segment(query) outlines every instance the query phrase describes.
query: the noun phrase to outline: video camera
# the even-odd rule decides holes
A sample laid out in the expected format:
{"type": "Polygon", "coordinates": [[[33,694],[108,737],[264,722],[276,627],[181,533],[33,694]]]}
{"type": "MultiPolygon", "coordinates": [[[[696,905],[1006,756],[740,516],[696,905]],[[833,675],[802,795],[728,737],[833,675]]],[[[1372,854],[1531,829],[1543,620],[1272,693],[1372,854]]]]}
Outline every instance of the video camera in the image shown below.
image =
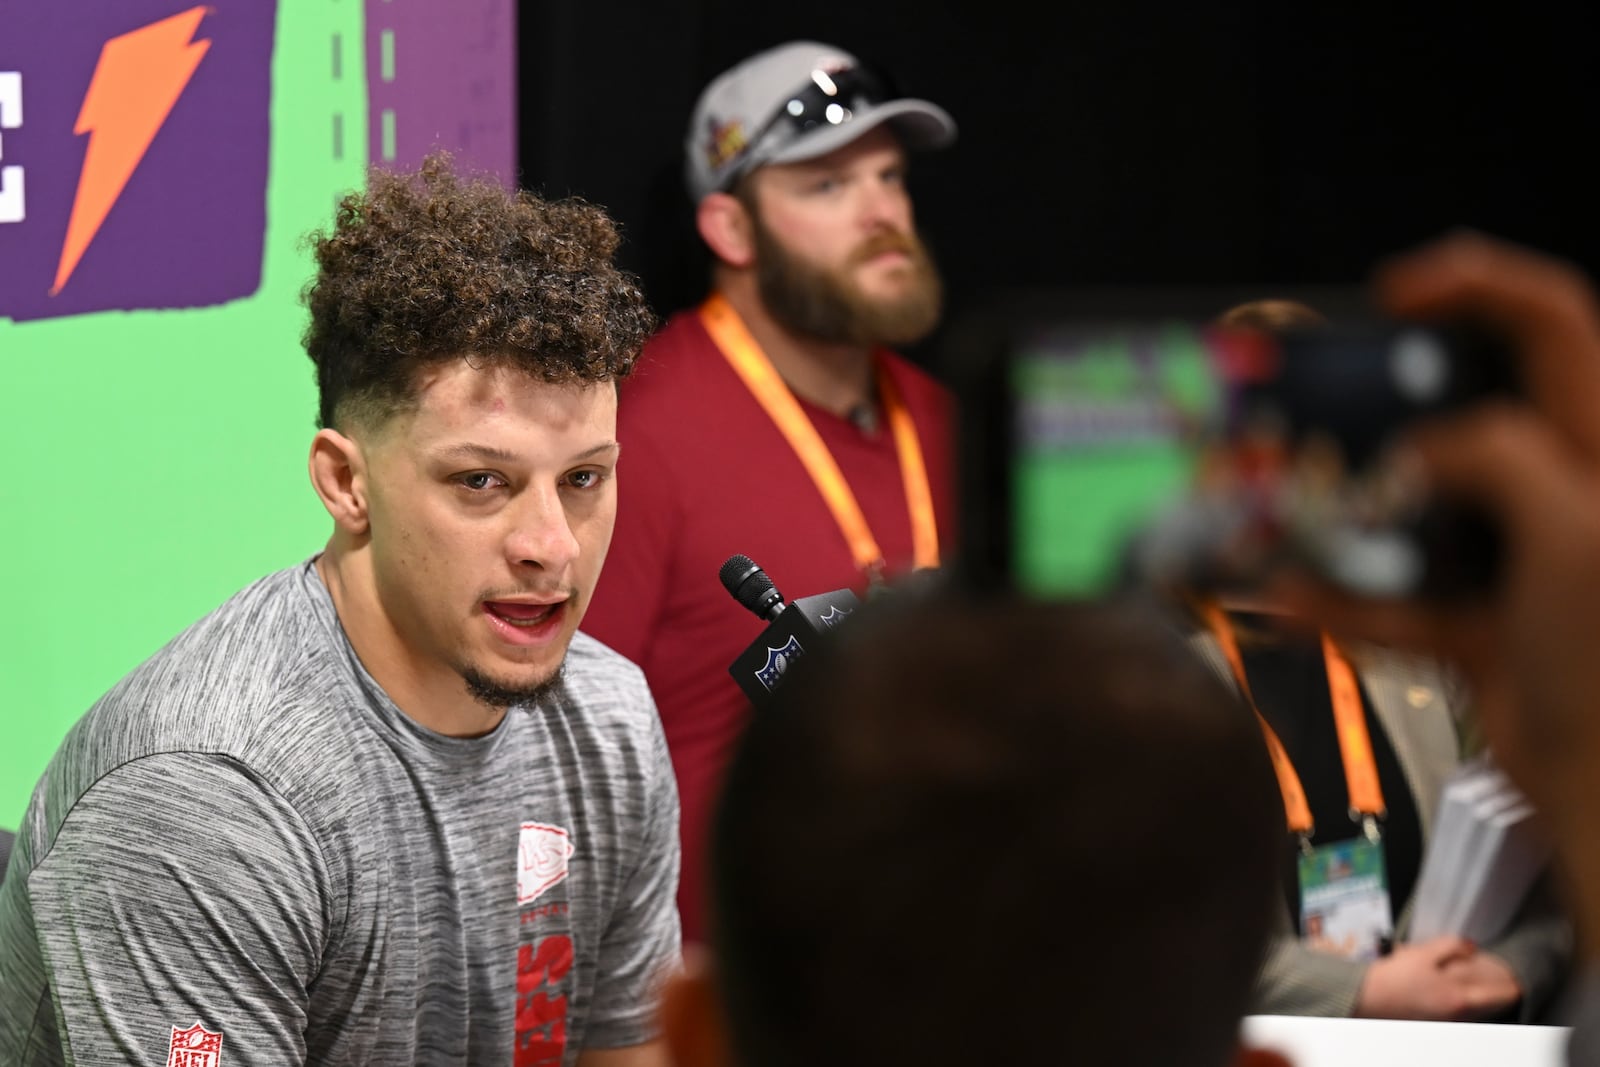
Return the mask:
{"type": "Polygon", "coordinates": [[[1358,305],[1347,296],[1326,324],[1268,331],[1216,325],[1230,301],[1216,293],[1204,314],[1194,292],[1087,307],[1084,301],[1033,293],[996,300],[950,329],[942,364],[963,405],[959,446],[961,522],[959,570],[964,581],[1049,597],[1090,597],[1133,586],[1174,586],[1221,591],[1254,588],[1285,562],[1307,568],[1353,591],[1374,596],[1448,598],[1469,595],[1493,583],[1499,553],[1497,533],[1473,508],[1423,497],[1379,460],[1400,433],[1420,421],[1521,392],[1511,354],[1491,330],[1469,322],[1392,322],[1348,309],[1358,305]]]}

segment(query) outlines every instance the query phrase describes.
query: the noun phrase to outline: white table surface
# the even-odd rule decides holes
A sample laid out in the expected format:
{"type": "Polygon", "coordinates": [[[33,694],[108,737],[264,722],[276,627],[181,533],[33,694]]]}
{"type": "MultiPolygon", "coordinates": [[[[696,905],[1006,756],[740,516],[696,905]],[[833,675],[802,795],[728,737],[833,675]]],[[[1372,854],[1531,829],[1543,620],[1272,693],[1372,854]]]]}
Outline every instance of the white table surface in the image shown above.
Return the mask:
{"type": "Polygon", "coordinates": [[[1277,1016],[1247,1016],[1243,1024],[1244,1040],[1249,1044],[1283,1052],[1296,1067],[1500,1067],[1565,1067],[1565,1048],[1569,1030],[1564,1027],[1524,1025],[1428,1022],[1277,1016]]]}

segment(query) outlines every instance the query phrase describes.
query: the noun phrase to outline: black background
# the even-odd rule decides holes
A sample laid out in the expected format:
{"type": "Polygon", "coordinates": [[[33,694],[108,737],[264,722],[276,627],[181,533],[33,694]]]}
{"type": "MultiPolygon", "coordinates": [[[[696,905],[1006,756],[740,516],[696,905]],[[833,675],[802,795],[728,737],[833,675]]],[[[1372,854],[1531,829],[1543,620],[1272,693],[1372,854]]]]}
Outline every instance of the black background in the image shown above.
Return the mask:
{"type": "MultiPolygon", "coordinates": [[[[911,179],[920,223],[947,280],[952,318],[1000,291],[1020,288],[1075,293],[1130,286],[1233,286],[1243,296],[1362,282],[1380,258],[1458,226],[1472,227],[1563,255],[1594,273],[1600,265],[1592,141],[1600,127],[1600,75],[1592,17],[1566,7],[1500,3],[1494,9],[1394,4],[1387,8],[1252,2],[1221,5],[956,3],[668,3],[644,6],[551,0],[519,9],[521,183],[549,195],[580,195],[607,206],[624,227],[623,260],[663,314],[702,295],[705,270],[680,177],[682,136],[696,95],[710,77],[754,50],[803,36],[836,45],[890,71],[903,91],[944,105],[961,127],[952,149],[915,159],[911,179]]],[[[928,363],[933,340],[910,353],[928,363]]]]}

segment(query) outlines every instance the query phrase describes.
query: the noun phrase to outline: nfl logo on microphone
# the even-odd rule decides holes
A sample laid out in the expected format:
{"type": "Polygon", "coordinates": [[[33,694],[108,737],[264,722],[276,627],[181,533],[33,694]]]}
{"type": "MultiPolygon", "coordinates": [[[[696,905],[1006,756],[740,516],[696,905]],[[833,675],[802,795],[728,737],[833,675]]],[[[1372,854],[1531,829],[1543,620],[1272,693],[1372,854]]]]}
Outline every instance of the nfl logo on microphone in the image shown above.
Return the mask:
{"type": "Polygon", "coordinates": [[[791,664],[803,654],[803,648],[793,634],[781,648],[768,647],[766,661],[764,665],[756,670],[755,674],[760,683],[769,691],[776,687],[791,664]]]}
{"type": "Polygon", "coordinates": [[[193,1026],[184,1031],[172,1026],[167,1067],[220,1067],[220,1052],[223,1041],[223,1033],[207,1031],[197,1020],[193,1026]]]}

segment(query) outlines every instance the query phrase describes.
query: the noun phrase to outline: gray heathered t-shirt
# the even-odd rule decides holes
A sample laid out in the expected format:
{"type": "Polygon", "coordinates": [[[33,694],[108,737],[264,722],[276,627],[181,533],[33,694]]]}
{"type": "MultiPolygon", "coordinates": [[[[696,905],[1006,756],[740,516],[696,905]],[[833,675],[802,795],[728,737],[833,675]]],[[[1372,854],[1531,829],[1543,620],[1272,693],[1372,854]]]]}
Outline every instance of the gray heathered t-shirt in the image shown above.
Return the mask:
{"type": "Polygon", "coordinates": [[[399,1067],[571,1064],[583,1048],[631,1046],[655,1036],[655,983],[679,957],[677,791],[654,705],[638,668],[582,633],[571,644],[562,686],[538,707],[513,709],[491,735],[467,740],[436,735],[402,714],[364,670],[344,636],[326,589],[309,562],[259,580],[187,630],[115,686],[71,731],[34,792],[0,896],[0,1065],[120,1064],[237,1067],[310,1063],[399,1067]]]}

